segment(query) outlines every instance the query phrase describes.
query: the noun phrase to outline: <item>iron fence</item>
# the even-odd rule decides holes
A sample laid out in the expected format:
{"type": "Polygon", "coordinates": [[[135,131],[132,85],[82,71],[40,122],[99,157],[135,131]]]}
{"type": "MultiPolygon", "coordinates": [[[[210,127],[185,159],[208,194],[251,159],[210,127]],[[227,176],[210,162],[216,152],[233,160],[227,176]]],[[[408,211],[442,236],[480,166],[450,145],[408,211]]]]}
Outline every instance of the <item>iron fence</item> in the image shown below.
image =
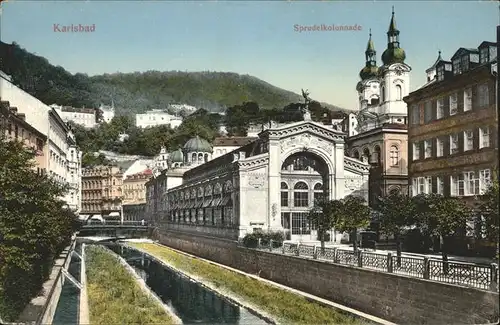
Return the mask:
{"type": "Polygon", "coordinates": [[[338,264],[365,268],[390,273],[394,273],[417,278],[493,291],[498,291],[498,266],[494,262],[490,265],[450,261],[446,261],[424,257],[397,256],[390,253],[384,254],[359,250],[355,251],[329,247],[322,249],[318,246],[287,242],[283,243],[278,243],[274,241],[263,243],[259,240],[256,249],[269,251],[280,254],[310,258],[327,261],[338,264]]]}

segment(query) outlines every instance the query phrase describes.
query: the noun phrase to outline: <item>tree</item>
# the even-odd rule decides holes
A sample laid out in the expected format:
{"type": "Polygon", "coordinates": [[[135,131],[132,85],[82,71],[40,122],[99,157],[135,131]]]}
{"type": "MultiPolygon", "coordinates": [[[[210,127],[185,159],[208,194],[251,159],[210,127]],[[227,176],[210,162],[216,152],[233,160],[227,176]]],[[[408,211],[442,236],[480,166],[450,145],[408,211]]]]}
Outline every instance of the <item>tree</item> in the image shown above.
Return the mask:
{"type": "Polygon", "coordinates": [[[414,224],[415,208],[415,203],[412,198],[398,191],[395,191],[386,196],[379,199],[379,203],[377,207],[378,217],[380,229],[383,233],[387,234],[394,235],[397,247],[398,265],[400,264],[402,247],[401,237],[409,225],[414,224]]]}
{"type": "Polygon", "coordinates": [[[357,196],[350,195],[339,201],[342,202],[336,206],[340,207],[337,213],[334,222],[334,227],[342,231],[348,231],[353,239],[354,237],[353,244],[354,251],[357,251],[357,230],[368,226],[370,222],[370,215],[371,211],[367,204],[365,199],[357,196]]]}
{"type": "Polygon", "coordinates": [[[16,142],[7,142],[0,138],[0,236],[2,240],[0,247],[0,314],[7,320],[13,320],[37,291],[49,274],[49,270],[53,259],[69,240],[75,228],[77,217],[64,207],[65,203],[58,199],[65,194],[66,187],[59,184],[46,175],[39,175],[33,171],[35,154],[33,150],[24,148],[22,143],[16,142]]]}
{"type": "Polygon", "coordinates": [[[500,202],[499,184],[498,179],[491,184],[486,192],[481,196],[480,201],[480,207],[481,213],[484,218],[484,222],[481,226],[484,237],[488,239],[491,243],[496,243],[496,257],[498,260],[499,246],[499,208],[500,202]]]}
{"type": "Polygon", "coordinates": [[[321,250],[324,254],[325,246],[325,235],[327,231],[333,228],[335,224],[336,220],[338,220],[343,210],[342,202],[338,200],[334,200],[332,201],[320,201],[316,203],[309,213],[308,216],[310,223],[316,225],[318,230],[318,236],[321,242],[321,250]]]}
{"type": "Polygon", "coordinates": [[[443,273],[447,274],[448,270],[448,263],[449,239],[459,231],[465,229],[467,220],[472,215],[472,211],[463,200],[455,197],[447,197],[437,194],[422,194],[415,197],[417,212],[417,223],[431,235],[439,236],[442,240],[442,245],[443,273]]]}

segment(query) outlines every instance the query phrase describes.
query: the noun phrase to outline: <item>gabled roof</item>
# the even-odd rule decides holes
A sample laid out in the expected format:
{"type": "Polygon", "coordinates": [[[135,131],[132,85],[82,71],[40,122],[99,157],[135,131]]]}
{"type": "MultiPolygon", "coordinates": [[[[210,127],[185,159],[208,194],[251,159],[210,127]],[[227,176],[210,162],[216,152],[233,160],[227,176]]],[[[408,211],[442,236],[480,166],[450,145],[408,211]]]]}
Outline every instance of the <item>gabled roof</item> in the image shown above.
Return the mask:
{"type": "Polygon", "coordinates": [[[457,58],[458,57],[462,56],[466,54],[476,54],[479,52],[478,49],[474,48],[459,48],[452,57],[451,60],[453,60],[457,58]]]}
{"type": "Polygon", "coordinates": [[[432,70],[435,69],[439,62],[442,61],[441,52],[442,51],[438,51],[438,57],[434,64],[426,70],[426,74],[427,73],[432,70]]]}
{"type": "Polygon", "coordinates": [[[480,48],[493,46],[497,46],[498,45],[494,42],[486,41],[484,41],[477,47],[480,48]]]}

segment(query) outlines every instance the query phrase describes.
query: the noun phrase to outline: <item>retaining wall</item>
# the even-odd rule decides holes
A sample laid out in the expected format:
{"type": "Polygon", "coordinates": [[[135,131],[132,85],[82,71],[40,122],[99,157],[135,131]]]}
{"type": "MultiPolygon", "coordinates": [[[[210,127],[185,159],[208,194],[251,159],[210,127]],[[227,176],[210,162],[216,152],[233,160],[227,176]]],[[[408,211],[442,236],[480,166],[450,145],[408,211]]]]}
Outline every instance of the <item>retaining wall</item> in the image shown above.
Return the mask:
{"type": "Polygon", "coordinates": [[[218,238],[170,231],[154,233],[155,239],[165,245],[251,273],[259,273],[261,277],[350,307],[394,322],[405,324],[481,324],[497,322],[499,313],[499,297],[497,293],[392,274],[297,257],[249,249],[237,246],[237,242],[218,238]]]}

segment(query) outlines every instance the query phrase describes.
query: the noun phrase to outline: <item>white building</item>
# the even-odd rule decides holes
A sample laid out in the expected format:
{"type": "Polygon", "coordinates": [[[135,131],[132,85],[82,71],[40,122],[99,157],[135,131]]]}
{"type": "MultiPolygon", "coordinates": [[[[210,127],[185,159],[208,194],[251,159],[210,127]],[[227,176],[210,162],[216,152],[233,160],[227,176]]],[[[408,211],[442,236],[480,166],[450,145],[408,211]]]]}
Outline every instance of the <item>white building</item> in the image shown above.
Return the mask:
{"type": "Polygon", "coordinates": [[[115,115],[115,110],[114,103],[113,101],[111,106],[101,104],[99,108],[99,109],[102,113],[102,121],[106,123],[110,123],[112,119],[113,119],[115,115]]]}
{"type": "Polygon", "coordinates": [[[235,239],[257,230],[277,230],[290,232],[292,240],[317,241],[316,230],[310,226],[307,216],[317,198],[339,199],[349,194],[358,195],[367,198],[369,166],[361,161],[344,156],[344,133],[318,123],[307,120],[300,122],[273,127],[260,133],[258,138],[244,146],[211,160],[213,149],[208,142],[198,138],[192,139],[182,149],[169,154],[171,161],[177,161],[173,167],[147,183],[146,216],[162,227],[187,232],[205,233],[215,236],[235,239]]]}
{"type": "Polygon", "coordinates": [[[213,146],[213,154],[212,159],[217,158],[241,147],[257,139],[257,137],[218,137],[214,139],[213,146]]]}
{"type": "Polygon", "coordinates": [[[68,181],[68,156],[69,150],[68,137],[69,129],[66,124],[57,113],[56,110],[51,108],[49,112],[49,125],[48,146],[49,150],[48,161],[48,174],[60,182],[63,183],[68,181]]]}
{"type": "Polygon", "coordinates": [[[152,166],[153,174],[158,174],[162,172],[163,170],[168,168],[169,158],[169,154],[166,149],[165,147],[161,147],[160,152],[154,157],[152,166]]]}
{"type": "Polygon", "coordinates": [[[96,110],[91,108],[76,108],[65,106],[59,106],[54,104],[50,106],[53,107],[65,122],[72,122],[83,126],[86,128],[93,128],[97,125],[96,114],[96,110]]]}
{"type": "Polygon", "coordinates": [[[136,114],[136,127],[140,128],[144,128],[162,125],[168,125],[172,128],[178,127],[182,122],[182,118],[168,113],[162,110],[151,110],[144,113],[136,114]]]}
{"type": "Polygon", "coordinates": [[[184,104],[171,104],[170,103],[169,108],[178,112],[183,110],[190,113],[195,112],[198,108],[195,107],[190,105],[184,104]]]}
{"type": "Polygon", "coordinates": [[[71,209],[77,213],[81,212],[82,202],[81,198],[82,180],[82,166],[81,168],[82,153],[76,143],[76,140],[72,131],[70,130],[68,134],[68,142],[69,146],[67,166],[68,168],[68,175],[67,180],[69,187],[70,187],[65,199],[70,209],[71,209]]]}
{"type": "Polygon", "coordinates": [[[123,178],[124,180],[129,176],[135,175],[144,171],[144,170],[152,168],[154,164],[154,159],[138,159],[134,161],[132,165],[131,165],[125,170],[123,174],[123,178]]]}

